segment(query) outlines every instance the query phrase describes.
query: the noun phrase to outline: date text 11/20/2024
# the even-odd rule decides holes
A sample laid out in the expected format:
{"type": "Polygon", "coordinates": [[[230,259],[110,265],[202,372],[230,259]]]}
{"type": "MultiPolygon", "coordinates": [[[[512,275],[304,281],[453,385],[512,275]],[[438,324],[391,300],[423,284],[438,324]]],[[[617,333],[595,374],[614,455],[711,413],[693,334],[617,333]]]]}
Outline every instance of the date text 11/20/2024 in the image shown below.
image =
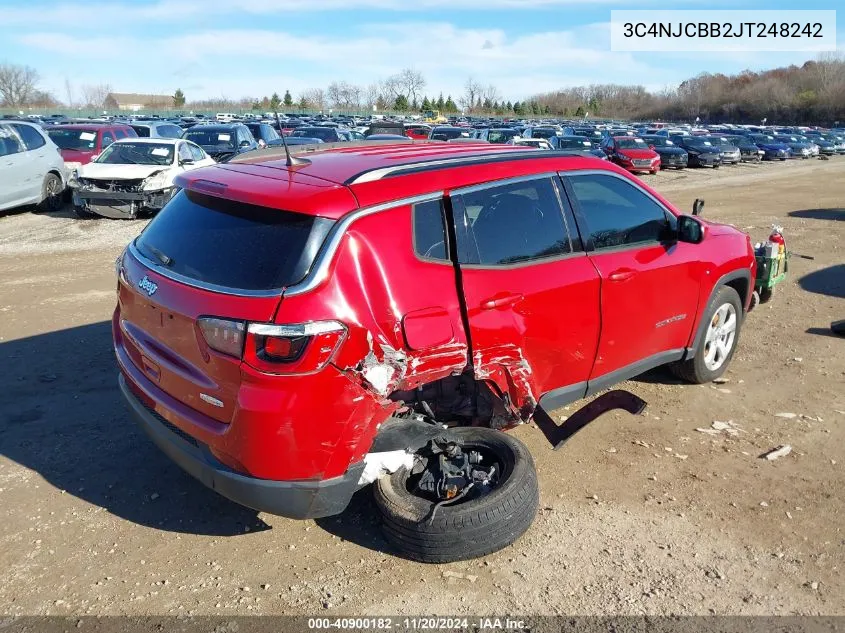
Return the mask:
{"type": "Polygon", "coordinates": [[[503,618],[493,617],[394,617],[342,617],[340,618],[308,618],[308,630],[360,630],[377,631],[381,630],[416,631],[523,631],[527,625],[524,620],[507,617],[503,618]]]}

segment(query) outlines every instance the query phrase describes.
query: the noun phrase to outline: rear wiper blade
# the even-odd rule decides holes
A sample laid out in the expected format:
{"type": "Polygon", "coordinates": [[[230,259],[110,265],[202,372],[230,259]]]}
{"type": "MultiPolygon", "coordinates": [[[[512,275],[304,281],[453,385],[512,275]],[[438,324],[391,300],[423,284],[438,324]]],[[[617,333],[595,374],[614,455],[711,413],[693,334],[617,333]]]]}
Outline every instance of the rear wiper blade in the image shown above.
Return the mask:
{"type": "Polygon", "coordinates": [[[173,259],[158,249],[152,246],[147,245],[147,247],[155,256],[159,261],[159,262],[165,266],[169,266],[173,263],[173,259]]]}

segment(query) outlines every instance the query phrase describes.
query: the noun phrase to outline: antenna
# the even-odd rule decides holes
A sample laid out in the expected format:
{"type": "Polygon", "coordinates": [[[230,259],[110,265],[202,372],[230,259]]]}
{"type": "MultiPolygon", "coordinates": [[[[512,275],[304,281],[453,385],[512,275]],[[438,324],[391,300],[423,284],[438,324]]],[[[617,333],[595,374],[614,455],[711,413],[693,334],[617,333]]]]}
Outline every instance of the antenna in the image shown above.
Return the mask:
{"type": "Polygon", "coordinates": [[[309,160],[301,158],[293,157],[290,153],[289,147],[287,145],[280,121],[278,111],[275,111],[274,113],[285,152],[286,156],[286,166],[291,167],[311,164],[309,160]]]}

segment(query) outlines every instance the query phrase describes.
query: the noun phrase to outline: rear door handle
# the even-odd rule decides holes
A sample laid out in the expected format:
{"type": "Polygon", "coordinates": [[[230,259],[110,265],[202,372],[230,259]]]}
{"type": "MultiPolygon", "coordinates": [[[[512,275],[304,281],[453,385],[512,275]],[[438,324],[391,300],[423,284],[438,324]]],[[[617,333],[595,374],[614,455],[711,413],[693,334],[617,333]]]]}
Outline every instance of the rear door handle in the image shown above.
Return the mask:
{"type": "Polygon", "coordinates": [[[631,269],[623,268],[610,273],[608,277],[609,281],[618,282],[624,281],[629,279],[635,275],[637,272],[631,269]]]}
{"type": "Polygon", "coordinates": [[[508,295],[498,296],[486,300],[481,303],[482,309],[491,310],[512,305],[524,299],[523,294],[506,294],[508,295]]]}

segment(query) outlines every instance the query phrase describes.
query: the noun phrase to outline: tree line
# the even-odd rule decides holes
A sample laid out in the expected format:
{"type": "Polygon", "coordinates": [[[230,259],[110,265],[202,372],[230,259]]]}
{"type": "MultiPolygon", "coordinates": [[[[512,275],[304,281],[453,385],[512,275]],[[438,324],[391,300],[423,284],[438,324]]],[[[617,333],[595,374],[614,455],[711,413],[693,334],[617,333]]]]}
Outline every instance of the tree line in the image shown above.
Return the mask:
{"type": "MultiPolygon", "coordinates": [[[[831,124],[845,121],[845,57],[841,54],[825,54],[803,64],[759,72],[747,71],[734,75],[704,73],[660,92],[650,92],[640,85],[604,84],[563,88],[535,95],[521,101],[512,101],[501,96],[496,86],[468,77],[459,96],[430,94],[425,76],[412,68],[407,68],[383,80],[364,86],[344,81],[333,81],[325,88],[312,88],[295,96],[288,90],[263,97],[223,98],[189,101],[180,88],[172,95],[173,109],[280,111],[286,109],[357,112],[377,110],[409,113],[436,110],[441,112],[507,116],[543,116],[675,120],[711,122],[761,122],[831,124]]],[[[0,63],[0,105],[7,107],[57,107],[63,103],[52,94],[38,89],[39,75],[34,68],[0,63]]],[[[109,84],[74,86],[66,79],[64,104],[70,107],[101,108],[106,97],[112,90],[109,84]]]]}
{"type": "Polygon", "coordinates": [[[656,93],[649,92],[642,85],[597,85],[567,88],[536,95],[531,99],[552,115],[580,118],[585,116],[633,120],[652,119],[685,121],[759,123],[763,121],[786,124],[797,123],[828,125],[845,122],[845,57],[841,54],[825,54],[800,66],[793,65],[760,72],[746,71],[733,75],[704,73],[683,82],[676,87],[656,93]]]}

